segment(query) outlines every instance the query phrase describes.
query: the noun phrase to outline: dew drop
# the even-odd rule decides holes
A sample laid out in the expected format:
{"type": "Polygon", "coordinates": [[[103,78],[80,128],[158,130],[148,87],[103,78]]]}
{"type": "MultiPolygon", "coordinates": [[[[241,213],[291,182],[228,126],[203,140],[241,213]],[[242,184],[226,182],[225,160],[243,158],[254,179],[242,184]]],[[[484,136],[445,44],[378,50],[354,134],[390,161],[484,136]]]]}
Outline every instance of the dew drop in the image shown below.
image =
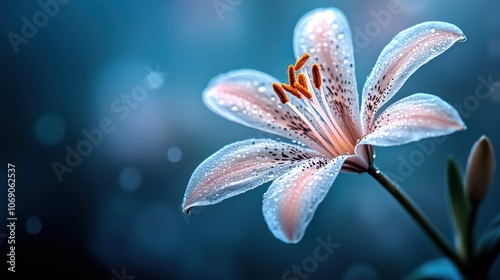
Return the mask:
{"type": "Polygon", "coordinates": [[[238,107],[236,106],[232,106],[231,109],[233,111],[237,111],[238,109],[238,107]]]}
{"type": "Polygon", "coordinates": [[[431,33],[435,33],[436,29],[434,28],[432,28],[431,31],[431,33]]]}
{"type": "Polygon", "coordinates": [[[342,32],[338,34],[337,35],[338,40],[339,39],[343,39],[345,36],[343,32],[342,32]]]}
{"type": "Polygon", "coordinates": [[[334,29],[338,29],[339,25],[336,23],[334,23],[330,26],[334,29]]]}

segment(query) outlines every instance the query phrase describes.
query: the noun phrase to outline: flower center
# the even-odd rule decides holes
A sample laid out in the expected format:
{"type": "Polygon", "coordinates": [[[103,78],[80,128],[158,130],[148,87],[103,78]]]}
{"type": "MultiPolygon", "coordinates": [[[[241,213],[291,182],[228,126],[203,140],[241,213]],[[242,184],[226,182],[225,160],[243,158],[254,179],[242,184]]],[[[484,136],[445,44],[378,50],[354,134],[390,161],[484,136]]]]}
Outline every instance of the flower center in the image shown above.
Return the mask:
{"type": "Polygon", "coordinates": [[[319,65],[314,63],[310,69],[311,77],[304,67],[310,56],[307,52],[297,60],[295,64],[288,67],[288,84],[283,83],[280,85],[274,82],[272,86],[281,103],[288,105],[308,127],[320,143],[323,150],[333,157],[348,153],[349,154],[354,154],[354,147],[355,145],[341,128],[332,113],[331,108],[327,106],[325,94],[322,85],[321,69],[319,65]],[[291,93],[294,97],[303,101],[305,108],[303,113],[294,105],[290,101],[286,93],[291,93]]]}

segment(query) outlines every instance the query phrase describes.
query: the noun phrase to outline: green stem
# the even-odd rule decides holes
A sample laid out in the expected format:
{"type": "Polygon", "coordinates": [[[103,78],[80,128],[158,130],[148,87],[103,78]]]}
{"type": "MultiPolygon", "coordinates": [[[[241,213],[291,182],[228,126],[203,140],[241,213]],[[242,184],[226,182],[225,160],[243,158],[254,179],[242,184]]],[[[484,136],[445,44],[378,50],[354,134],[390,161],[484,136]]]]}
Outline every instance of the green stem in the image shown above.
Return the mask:
{"type": "Polygon", "coordinates": [[[369,174],[376,180],[403,206],[412,217],[422,228],[443,253],[465,274],[466,270],[465,266],[462,261],[458,256],[446,242],[442,236],[423,213],[409,197],[404,192],[400,187],[376,167],[372,166],[367,172],[369,174]]]}

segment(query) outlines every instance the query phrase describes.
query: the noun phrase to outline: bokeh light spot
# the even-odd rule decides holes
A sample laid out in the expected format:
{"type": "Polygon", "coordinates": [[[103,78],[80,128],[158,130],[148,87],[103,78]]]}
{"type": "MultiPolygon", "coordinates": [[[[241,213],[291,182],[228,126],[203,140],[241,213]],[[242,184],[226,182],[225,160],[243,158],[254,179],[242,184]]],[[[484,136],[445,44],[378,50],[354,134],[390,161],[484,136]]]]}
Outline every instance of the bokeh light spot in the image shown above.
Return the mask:
{"type": "Polygon", "coordinates": [[[139,188],[142,182],[142,172],[136,168],[134,167],[128,167],[124,169],[120,172],[119,179],[119,184],[122,189],[126,191],[134,191],[139,188]]]}
{"type": "Polygon", "coordinates": [[[41,232],[42,228],[42,223],[38,216],[32,216],[26,220],[25,225],[26,230],[29,234],[34,235],[35,235],[41,232]]]}
{"type": "Polygon", "coordinates": [[[180,148],[176,147],[172,147],[168,149],[167,154],[168,159],[172,162],[175,163],[180,161],[182,157],[182,151],[180,148]]]}
{"type": "Polygon", "coordinates": [[[41,116],[37,121],[35,125],[35,136],[38,141],[42,144],[49,146],[53,146],[59,143],[63,138],[65,134],[66,130],[64,122],[62,118],[57,115],[48,113],[41,116]]]}

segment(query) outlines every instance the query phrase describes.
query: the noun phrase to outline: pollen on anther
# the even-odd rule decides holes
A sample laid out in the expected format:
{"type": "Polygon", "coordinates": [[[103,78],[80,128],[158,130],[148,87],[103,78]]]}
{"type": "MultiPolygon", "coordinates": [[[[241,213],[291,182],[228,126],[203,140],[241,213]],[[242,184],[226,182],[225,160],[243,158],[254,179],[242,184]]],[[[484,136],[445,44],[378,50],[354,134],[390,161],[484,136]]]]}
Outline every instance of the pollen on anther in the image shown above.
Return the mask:
{"type": "Polygon", "coordinates": [[[301,73],[298,76],[298,80],[299,84],[303,86],[305,88],[307,88],[307,82],[305,74],[301,73]]]}
{"type": "Polygon", "coordinates": [[[275,83],[272,84],[273,89],[278,97],[279,97],[280,101],[283,104],[285,104],[290,101],[289,100],[283,89],[279,84],[275,83]]]}
{"type": "Polygon", "coordinates": [[[307,88],[302,86],[301,84],[297,83],[295,83],[294,86],[299,92],[307,98],[310,99],[312,99],[313,96],[307,88]]]}
{"type": "Polygon", "coordinates": [[[302,98],[301,94],[300,93],[297,89],[292,86],[282,83],[281,86],[282,88],[296,97],[300,99],[302,98]]]}
{"type": "Polygon", "coordinates": [[[312,66],[312,80],[313,84],[316,89],[320,89],[322,81],[321,76],[320,68],[318,64],[314,63],[312,66]]]}
{"type": "Polygon", "coordinates": [[[294,67],[295,71],[297,71],[301,69],[306,63],[310,56],[308,53],[304,53],[296,62],[294,67]]]}
{"type": "Polygon", "coordinates": [[[294,85],[296,81],[296,76],[295,72],[294,67],[293,65],[289,65],[288,70],[288,77],[289,85],[294,85]]]}

